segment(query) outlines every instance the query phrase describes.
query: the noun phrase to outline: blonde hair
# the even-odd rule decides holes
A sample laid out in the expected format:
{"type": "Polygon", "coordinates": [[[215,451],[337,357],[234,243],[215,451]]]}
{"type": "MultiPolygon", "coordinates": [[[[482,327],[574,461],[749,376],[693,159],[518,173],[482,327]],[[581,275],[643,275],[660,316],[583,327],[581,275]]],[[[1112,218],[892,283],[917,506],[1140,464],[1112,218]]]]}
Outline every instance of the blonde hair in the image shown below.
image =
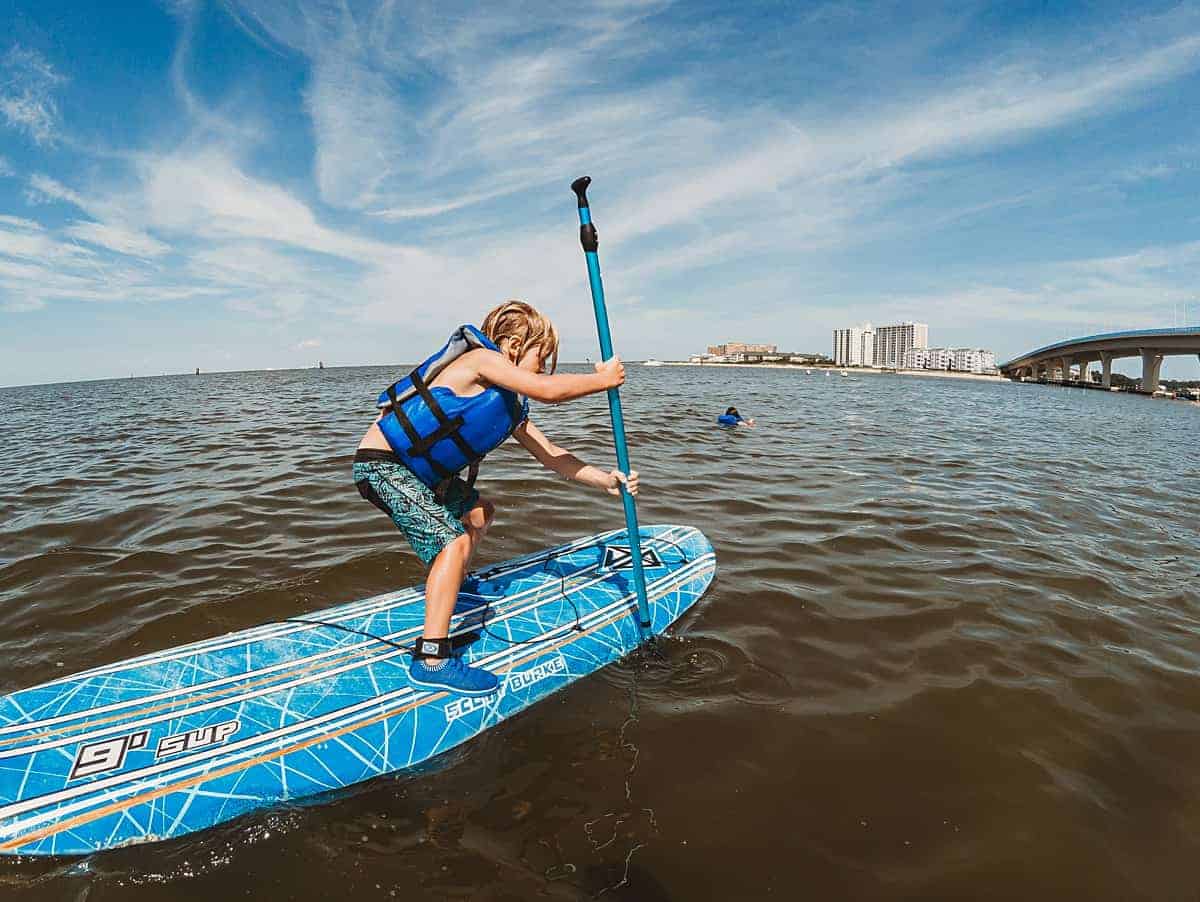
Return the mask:
{"type": "Polygon", "coordinates": [[[516,360],[520,360],[529,348],[537,347],[543,358],[551,361],[547,371],[553,373],[557,366],[559,342],[558,333],[550,319],[525,302],[517,300],[509,300],[496,307],[487,314],[482,326],[483,333],[498,346],[506,339],[514,339],[517,345],[516,360]]]}

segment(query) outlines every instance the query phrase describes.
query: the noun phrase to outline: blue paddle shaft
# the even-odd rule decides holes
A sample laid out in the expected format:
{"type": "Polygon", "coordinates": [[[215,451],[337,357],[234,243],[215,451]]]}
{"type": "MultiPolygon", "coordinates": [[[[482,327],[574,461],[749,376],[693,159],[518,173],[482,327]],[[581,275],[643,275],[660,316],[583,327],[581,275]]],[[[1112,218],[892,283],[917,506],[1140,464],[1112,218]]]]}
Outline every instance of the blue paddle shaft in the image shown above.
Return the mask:
{"type": "MultiPolygon", "coordinates": [[[[596,247],[597,242],[595,229],[592,225],[585,192],[590,179],[584,177],[571,185],[579,198],[579,218],[599,339],[602,360],[608,361],[614,354],[596,247]]],[[[621,493],[630,547],[640,626],[644,636],[650,635],[650,620],[635,499],[622,485],[621,493]]],[[[617,388],[607,390],[618,468],[626,477],[631,472],[620,396],[617,388]]]]}

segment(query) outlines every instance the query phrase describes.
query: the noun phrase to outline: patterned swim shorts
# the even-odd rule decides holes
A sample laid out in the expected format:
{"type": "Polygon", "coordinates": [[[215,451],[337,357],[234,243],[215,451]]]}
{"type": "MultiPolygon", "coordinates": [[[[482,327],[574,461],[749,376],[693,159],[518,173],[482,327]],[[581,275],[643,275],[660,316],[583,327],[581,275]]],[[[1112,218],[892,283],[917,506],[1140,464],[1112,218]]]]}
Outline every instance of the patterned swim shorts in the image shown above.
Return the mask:
{"type": "Polygon", "coordinates": [[[387,452],[359,450],[356,454],[352,469],[353,478],[361,496],[386,513],[409,542],[423,563],[428,564],[452,541],[467,532],[461,520],[479,501],[480,493],[456,476],[452,479],[441,500],[393,455],[387,452]]]}

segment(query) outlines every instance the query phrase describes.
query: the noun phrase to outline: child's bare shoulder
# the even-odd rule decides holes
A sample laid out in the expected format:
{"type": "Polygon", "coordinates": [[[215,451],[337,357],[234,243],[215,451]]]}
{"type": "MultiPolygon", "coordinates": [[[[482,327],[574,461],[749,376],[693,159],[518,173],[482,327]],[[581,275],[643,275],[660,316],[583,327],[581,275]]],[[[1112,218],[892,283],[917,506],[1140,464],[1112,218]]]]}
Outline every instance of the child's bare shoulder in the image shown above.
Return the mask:
{"type": "Polygon", "coordinates": [[[481,375],[480,370],[489,355],[502,356],[486,348],[477,348],[466,352],[454,360],[440,372],[432,384],[449,388],[460,394],[467,392],[475,385],[485,380],[481,375]]]}

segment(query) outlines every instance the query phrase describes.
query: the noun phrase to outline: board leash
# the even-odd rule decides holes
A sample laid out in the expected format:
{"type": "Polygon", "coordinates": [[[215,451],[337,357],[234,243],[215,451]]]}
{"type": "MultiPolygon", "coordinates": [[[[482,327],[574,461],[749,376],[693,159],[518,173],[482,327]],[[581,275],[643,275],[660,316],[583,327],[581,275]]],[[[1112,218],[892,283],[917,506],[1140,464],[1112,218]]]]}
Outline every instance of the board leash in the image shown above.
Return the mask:
{"type": "MultiPolygon", "coordinates": [[[[273,623],[290,623],[326,627],[376,640],[411,656],[412,649],[379,635],[334,622],[309,618],[286,618],[268,622],[273,623]]],[[[533,644],[544,641],[544,637],[534,637],[524,640],[512,639],[493,632],[486,622],[491,602],[504,596],[493,597],[476,593],[475,597],[482,598],[484,602],[480,615],[480,626],[487,635],[511,646],[533,644]]],[[[561,574],[559,581],[559,592],[561,599],[570,605],[575,615],[575,621],[571,629],[578,632],[583,632],[581,613],[577,604],[565,590],[569,574],[561,574]]],[[[468,646],[478,639],[478,634],[469,633],[451,638],[452,648],[456,649],[468,646]]],[[[692,563],[686,552],[678,542],[659,536],[655,540],[674,547],[681,555],[681,565],[692,563]]],[[[548,572],[549,565],[561,555],[547,556],[541,563],[543,572],[548,572]]],[[[484,570],[477,576],[483,576],[490,571],[484,570]]]]}

